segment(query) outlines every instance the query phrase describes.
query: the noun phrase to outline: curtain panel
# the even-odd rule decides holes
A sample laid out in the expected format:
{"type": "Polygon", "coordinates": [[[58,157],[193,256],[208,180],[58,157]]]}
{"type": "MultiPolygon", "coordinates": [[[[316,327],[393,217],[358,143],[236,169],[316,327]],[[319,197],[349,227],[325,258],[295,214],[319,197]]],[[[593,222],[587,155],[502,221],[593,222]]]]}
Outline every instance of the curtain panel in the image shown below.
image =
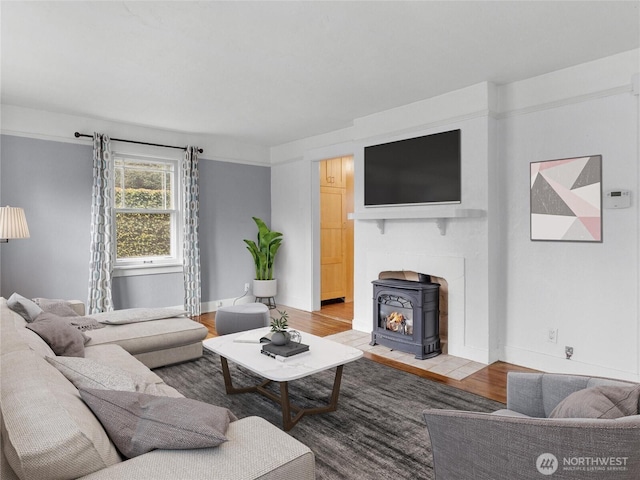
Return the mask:
{"type": "Polygon", "coordinates": [[[199,211],[198,160],[198,147],[187,146],[182,164],[183,206],[183,255],[184,293],[184,307],[190,316],[196,316],[201,314],[201,283],[199,237],[199,211]]]}
{"type": "Polygon", "coordinates": [[[89,314],[99,313],[113,310],[112,289],[113,253],[113,235],[112,231],[113,213],[113,161],[111,153],[110,138],[105,134],[94,133],[93,140],[93,180],[91,214],[90,272],[87,310],[89,314]]]}

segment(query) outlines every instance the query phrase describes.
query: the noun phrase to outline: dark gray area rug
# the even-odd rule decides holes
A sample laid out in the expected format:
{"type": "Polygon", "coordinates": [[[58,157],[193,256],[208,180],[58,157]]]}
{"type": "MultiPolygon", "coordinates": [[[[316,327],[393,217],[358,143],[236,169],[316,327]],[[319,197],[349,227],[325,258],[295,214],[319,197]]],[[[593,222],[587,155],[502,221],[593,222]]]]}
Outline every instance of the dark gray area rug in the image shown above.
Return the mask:
{"type": "MultiPolygon", "coordinates": [[[[434,479],[432,456],[425,425],[420,414],[426,408],[440,408],[488,412],[503,408],[503,404],[445,385],[427,380],[363,358],[344,366],[338,410],[334,412],[304,417],[289,433],[312,449],[316,458],[317,479],[321,480],[338,479],[361,480],[384,479],[434,479]]],[[[257,393],[226,395],[219,357],[205,350],[205,354],[199,360],[153,370],[167,383],[187,397],[228,408],[239,418],[260,416],[282,429],[282,415],[279,405],[257,393]]],[[[331,370],[289,383],[291,401],[305,408],[326,403],[332,388],[335,370],[331,370]]],[[[229,361],[234,386],[247,386],[256,384],[260,379],[229,361]]]]}

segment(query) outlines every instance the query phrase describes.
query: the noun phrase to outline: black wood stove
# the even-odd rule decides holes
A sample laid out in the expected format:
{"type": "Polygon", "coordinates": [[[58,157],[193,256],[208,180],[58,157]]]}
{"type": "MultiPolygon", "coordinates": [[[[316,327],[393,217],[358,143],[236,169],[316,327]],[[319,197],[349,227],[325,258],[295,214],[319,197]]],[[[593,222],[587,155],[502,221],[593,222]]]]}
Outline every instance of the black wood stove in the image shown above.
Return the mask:
{"type": "Polygon", "coordinates": [[[413,281],[394,279],[373,280],[373,330],[370,345],[380,344],[392,349],[414,354],[416,359],[424,359],[434,357],[441,353],[439,330],[439,284],[422,281],[413,281]]]}

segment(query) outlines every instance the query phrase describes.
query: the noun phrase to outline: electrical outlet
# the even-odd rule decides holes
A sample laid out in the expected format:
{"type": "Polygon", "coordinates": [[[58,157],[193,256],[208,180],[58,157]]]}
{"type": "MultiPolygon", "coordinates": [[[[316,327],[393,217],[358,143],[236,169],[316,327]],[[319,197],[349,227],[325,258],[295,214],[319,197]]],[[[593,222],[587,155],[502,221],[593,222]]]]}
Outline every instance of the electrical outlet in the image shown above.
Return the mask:
{"type": "Polygon", "coordinates": [[[572,356],[574,351],[573,347],[569,346],[565,346],[565,349],[566,359],[570,360],[572,356]]]}
{"type": "Polygon", "coordinates": [[[557,343],[558,335],[558,329],[556,328],[549,328],[548,331],[547,337],[547,341],[551,343],[557,343]]]}
{"type": "Polygon", "coordinates": [[[245,283],[244,286],[244,291],[245,293],[249,291],[250,285],[249,283],[245,283]]]}

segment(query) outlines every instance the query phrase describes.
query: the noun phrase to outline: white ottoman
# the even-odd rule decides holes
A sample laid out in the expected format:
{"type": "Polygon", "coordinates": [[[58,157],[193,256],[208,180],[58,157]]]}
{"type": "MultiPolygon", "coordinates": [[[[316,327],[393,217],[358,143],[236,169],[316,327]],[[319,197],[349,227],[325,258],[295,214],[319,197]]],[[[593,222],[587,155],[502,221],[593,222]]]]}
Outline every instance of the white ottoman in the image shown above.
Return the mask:
{"type": "Polygon", "coordinates": [[[268,326],[270,322],[269,308],[265,304],[259,303],[250,303],[246,304],[236,305],[225,307],[221,307],[217,310],[215,318],[215,328],[218,335],[224,335],[268,326]]]}

